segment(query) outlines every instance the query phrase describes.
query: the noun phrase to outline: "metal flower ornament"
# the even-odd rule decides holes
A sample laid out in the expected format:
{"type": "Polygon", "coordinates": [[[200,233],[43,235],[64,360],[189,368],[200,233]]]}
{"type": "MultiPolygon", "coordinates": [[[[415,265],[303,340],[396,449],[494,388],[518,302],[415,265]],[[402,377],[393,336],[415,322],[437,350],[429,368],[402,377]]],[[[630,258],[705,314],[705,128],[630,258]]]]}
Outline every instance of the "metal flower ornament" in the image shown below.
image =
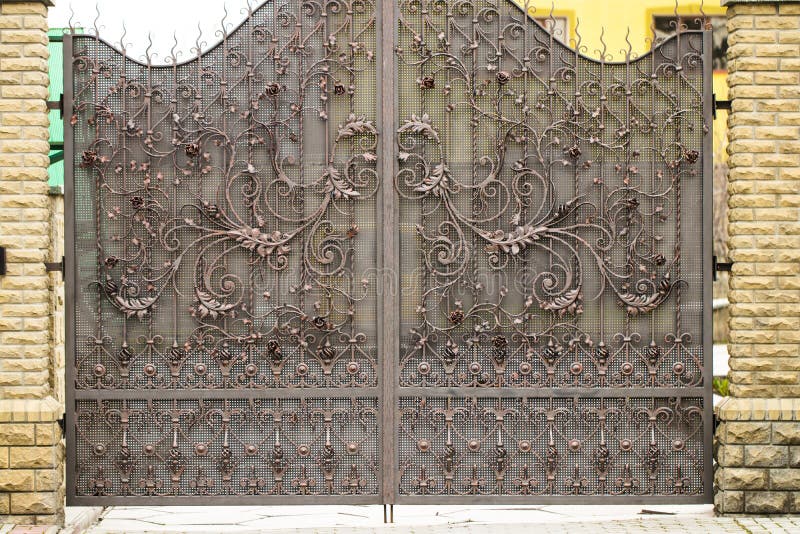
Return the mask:
{"type": "Polygon", "coordinates": [[[79,380],[110,388],[192,386],[222,388],[250,387],[375,385],[376,375],[374,344],[352,319],[360,305],[374,301],[374,282],[361,275],[374,262],[359,250],[358,209],[374,210],[377,186],[375,110],[359,103],[358,83],[374,85],[374,12],[368,4],[358,1],[328,5],[305,3],[300,10],[272,4],[250,13],[245,27],[220,33],[221,45],[204,55],[198,38],[193,59],[181,64],[174,48],[166,66],[154,66],[151,52],[139,63],[93,39],[76,39],[73,64],[77,84],[71,121],[78,137],[86,140],[77,171],[95,181],[97,196],[95,226],[109,233],[97,242],[97,296],[117,309],[128,325],[121,339],[98,343],[91,360],[111,358],[116,365],[99,379],[79,363],[79,380]],[[147,339],[133,356],[121,358],[114,353],[132,344],[134,331],[147,339]],[[148,338],[141,325],[159,322],[174,335],[148,338]],[[152,377],[135,372],[145,361],[158,369],[152,377]],[[202,376],[192,371],[186,362],[205,359],[202,376]],[[169,318],[162,313],[187,300],[189,304],[169,318]],[[258,372],[236,376],[250,363],[258,365],[258,372]],[[191,317],[194,324],[187,333],[182,316],[191,317]],[[270,297],[281,291],[279,304],[270,297]]]}

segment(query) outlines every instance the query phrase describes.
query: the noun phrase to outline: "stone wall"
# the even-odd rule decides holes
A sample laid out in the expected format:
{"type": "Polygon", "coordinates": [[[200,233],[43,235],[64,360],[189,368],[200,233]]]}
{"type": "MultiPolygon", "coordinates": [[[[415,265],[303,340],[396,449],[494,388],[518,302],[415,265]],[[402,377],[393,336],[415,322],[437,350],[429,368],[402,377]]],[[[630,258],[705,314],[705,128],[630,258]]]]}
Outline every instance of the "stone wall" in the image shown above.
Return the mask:
{"type": "Polygon", "coordinates": [[[0,522],[41,523],[59,523],[63,516],[63,444],[58,420],[63,412],[63,404],[54,398],[54,329],[58,327],[53,318],[53,289],[57,274],[47,274],[44,263],[54,257],[51,235],[51,199],[48,195],[47,177],[49,137],[46,101],[48,96],[47,1],[1,0],[0,5],[0,246],[7,248],[7,274],[0,277],[0,522]]]}
{"type": "Polygon", "coordinates": [[[800,106],[800,2],[775,2],[767,4],[735,4],[729,7],[729,82],[733,108],[729,121],[729,212],[730,256],[734,264],[729,298],[731,302],[730,341],[731,390],[734,395],[746,397],[800,397],[800,251],[800,106]]]}
{"type": "Polygon", "coordinates": [[[729,117],[729,255],[734,264],[730,280],[730,394],[718,408],[716,492],[715,502],[718,513],[777,513],[800,512],[800,275],[800,91],[800,1],[728,0],[729,60],[729,81],[732,110],[729,117]]]}
{"type": "Polygon", "coordinates": [[[64,449],[62,443],[61,431],[58,422],[63,410],[62,404],[52,398],[42,400],[0,400],[0,522],[59,524],[63,519],[64,494],[63,483],[64,449]]]}
{"type": "Polygon", "coordinates": [[[716,503],[718,511],[729,513],[800,513],[800,423],[800,399],[726,399],[718,410],[720,425],[717,432],[717,445],[716,456],[719,467],[715,479],[718,489],[716,503]]]}
{"type": "Polygon", "coordinates": [[[8,273],[0,278],[0,398],[45,398],[50,392],[50,279],[43,264],[50,258],[50,220],[47,178],[49,136],[46,100],[48,95],[46,9],[42,3],[23,4],[3,3],[0,9],[0,134],[0,245],[7,248],[8,273]]]}

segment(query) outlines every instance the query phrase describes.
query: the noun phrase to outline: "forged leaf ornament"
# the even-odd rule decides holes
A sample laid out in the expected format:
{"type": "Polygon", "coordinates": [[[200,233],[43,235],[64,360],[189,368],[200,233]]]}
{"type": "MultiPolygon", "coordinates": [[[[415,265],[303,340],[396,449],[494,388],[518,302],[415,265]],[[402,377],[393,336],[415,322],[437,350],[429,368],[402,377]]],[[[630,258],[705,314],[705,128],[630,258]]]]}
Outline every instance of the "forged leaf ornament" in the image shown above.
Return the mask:
{"type": "Polygon", "coordinates": [[[353,186],[342,178],[340,173],[334,166],[329,166],[323,174],[323,178],[325,181],[325,193],[329,194],[335,199],[352,199],[361,196],[359,192],[355,190],[353,186]]]}
{"type": "Polygon", "coordinates": [[[195,288],[195,292],[198,302],[194,310],[201,320],[209,317],[212,319],[217,319],[224,316],[235,317],[234,309],[236,304],[225,304],[213,297],[210,293],[199,288],[195,288]]]}
{"type": "Polygon", "coordinates": [[[529,246],[534,244],[542,238],[540,237],[548,231],[547,227],[533,227],[529,225],[519,226],[507,234],[502,230],[498,230],[482,234],[485,239],[490,242],[485,248],[487,252],[494,252],[501,251],[508,254],[517,255],[529,246]]]}
{"type": "Polygon", "coordinates": [[[398,130],[399,133],[410,133],[419,134],[430,140],[440,142],[439,135],[432,125],[429,115],[426,113],[420,117],[414,114],[412,114],[410,119],[404,121],[402,126],[398,130]]]}
{"type": "Polygon", "coordinates": [[[415,191],[427,193],[430,192],[438,197],[448,189],[450,178],[450,173],[449,169],[445,163],[440,162],[434,167],[429,176],[423,179],[423,183],[416,187],[415,191]]]}
{"type": "Polygon", "coordinates": [[[150,313],[152,308],[158,299],[158,295],[152,296],[139,296],[139,288],[128,285],[122,285],[122,292],[117,292],[110,294],[113,303],[126,317],[131,318],[135,317],[139,319],[145,319],[150,313]]]}
{"type": "Polygon", "coordinates": [[[368,133],[377,136],[378,132],[373,122],[368,120],[363,116],[357,116],[352,113],[349,117],[347,122],[339,127],[336,141],[338,142],[344,139],[351,138],[358,134],[368,133]]]}
{"type": "Polygon", "coordinates": [[[265,233],[257,228],[243,228],[227,232],[227,235],[231,237],[245,249],[255,252],[263,258],[275,254],[283,256],[291,250],[289,242],[293,236],[276,230],[271,233],[265,233]]]}
{"type": "Polygon", "coordinates": [[[583,313],[583,306],[582,302],[583,298],[582,289],[578,286],[548,301],[542,301],[540,305],[542,309],[556,313],[561,317],[567,314],[571,314],[575,315],[583,313]]]}
{"type": "Polygon", "coordinates": [[[670,280],[669,272],[658,283],[655,291],[651,293],[638,293],[636,294],[628,292],[619,294],[619,299],[629,315],[634,316],[647,313],[652,311],[659,307],[669,296],[674,285],[670,280]]]}

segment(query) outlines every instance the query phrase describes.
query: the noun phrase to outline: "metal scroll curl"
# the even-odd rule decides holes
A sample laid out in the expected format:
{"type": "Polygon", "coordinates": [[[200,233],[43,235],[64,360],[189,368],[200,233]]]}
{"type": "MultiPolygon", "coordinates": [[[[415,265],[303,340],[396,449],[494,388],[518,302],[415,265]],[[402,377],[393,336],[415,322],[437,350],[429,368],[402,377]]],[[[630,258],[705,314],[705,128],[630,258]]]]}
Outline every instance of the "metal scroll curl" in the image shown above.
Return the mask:
{"type": "Polygon", "coordinates": [[[708,130],[703,108],[702,32],[684,32],[658,45],[647,55],[636,60],[629,48],[622,63],[611,63],[605,51],[600,61],[583,57],[579,40],[573,50],[511,3],[479,0],[452,3],[408,1],[400,3],[398,62],[401,95],[396,133],[398,169],[393,182],[400,198],[401,217],[414,225],[401,235],[401,250],[416,259],[404,263],[404,322],[401,383],[408,386],[686,387],[702,385],[702,350],[695,343],[699,338],[699,316],[686,321],[686,304],[702,298],[702,286],[687,281],[685,255],[701,253],[699,235],[684,231],[687,198],[698,199],[702,190],[702,145],[708,130]]]}
{"type": "Polygon", "coordinates": [[[81,287],[96,300],[80,309],[90,335],[78,342],[77,387],[82,389],[197,388],[363,387],[377,385],[376,334],[363,310],[376,307],[374,225],[379,181],[376,169],[378,135],[374,102],[376,41],[374,5],[361,1],[264,3],[234,32],[222,31],[222,42],[206,53],[180,64],[174,51],[167,66],[154,66],[149,52],[143,63],[133,60],[96,37],[73,35],[74,104],[70,122],[75,132],[77,188],[86,194],[75,199],[80,220],[98,239],[80,235],[77,243],[81,261],[81,287]]]}

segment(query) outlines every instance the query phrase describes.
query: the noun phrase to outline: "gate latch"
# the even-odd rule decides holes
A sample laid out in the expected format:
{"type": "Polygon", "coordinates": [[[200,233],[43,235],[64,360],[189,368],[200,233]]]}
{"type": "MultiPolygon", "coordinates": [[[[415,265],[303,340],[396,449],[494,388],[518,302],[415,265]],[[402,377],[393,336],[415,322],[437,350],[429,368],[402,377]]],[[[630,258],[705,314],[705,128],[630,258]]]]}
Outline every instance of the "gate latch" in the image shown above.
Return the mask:
{"type": "Polygon", "coordinates": [[[47,272],[61,272],[63,277],[65,272],[65,260],[62,255],[61,261],[57,262],[45,262],[45,267],[47,272]]]}
{"type": "Polygon", "coordinates": [[[732,270],[733,262],[717,262],[717,256],[713,254],[712,259],[712,276],[714,281],[717,281],[717,272],[731,272],[732,270]]]}

